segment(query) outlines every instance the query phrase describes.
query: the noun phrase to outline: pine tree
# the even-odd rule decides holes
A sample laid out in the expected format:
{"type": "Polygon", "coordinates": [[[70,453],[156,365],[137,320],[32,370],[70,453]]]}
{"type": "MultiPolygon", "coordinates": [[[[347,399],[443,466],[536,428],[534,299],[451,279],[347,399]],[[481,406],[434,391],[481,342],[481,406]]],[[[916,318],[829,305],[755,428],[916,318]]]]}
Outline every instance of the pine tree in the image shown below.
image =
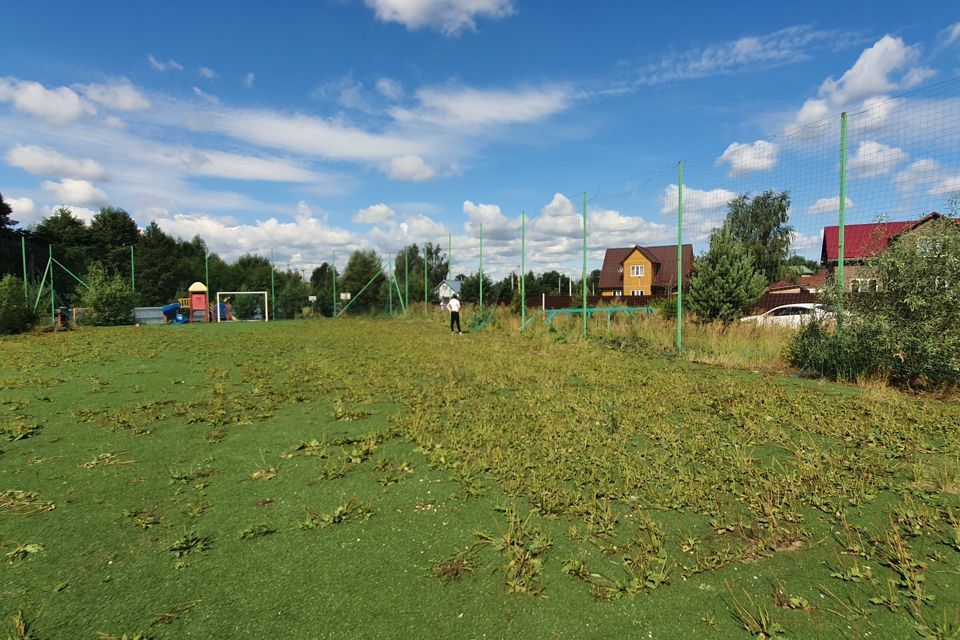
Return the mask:
{"type": "Polygon", "coordinates": [[[758,301],[766,287],[765,277],[754,265],[752,258],[743,244],[734,240],[729,226],[725,225],[712,233],[709,252],[697,261],[688,296],[689,306],[704,321],[720,320],[729,323],[740,317],[758,301]]]}

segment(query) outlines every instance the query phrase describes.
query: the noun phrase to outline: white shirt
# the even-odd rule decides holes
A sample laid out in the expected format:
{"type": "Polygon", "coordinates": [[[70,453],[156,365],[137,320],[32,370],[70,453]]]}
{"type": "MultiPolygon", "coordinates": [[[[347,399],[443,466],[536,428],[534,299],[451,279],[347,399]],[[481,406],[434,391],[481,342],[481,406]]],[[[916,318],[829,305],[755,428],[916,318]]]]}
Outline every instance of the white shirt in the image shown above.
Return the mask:
{"type": "Polygon", "coordinates": [[[451,298],[447,304],[448,307],[451,312],[459,312],[461,305],[459,299],[455,298],[451,298]]]}

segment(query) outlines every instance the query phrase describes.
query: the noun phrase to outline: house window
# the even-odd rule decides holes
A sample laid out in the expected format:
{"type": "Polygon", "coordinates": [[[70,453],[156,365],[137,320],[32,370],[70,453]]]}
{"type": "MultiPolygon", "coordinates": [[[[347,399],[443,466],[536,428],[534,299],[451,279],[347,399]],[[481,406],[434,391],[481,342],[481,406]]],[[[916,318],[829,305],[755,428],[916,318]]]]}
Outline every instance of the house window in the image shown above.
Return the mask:
{"type": "Polygon", "coordinates": [[[632,290],[631,292],[631,296],[642,296],[644,295],[644,291],[642,290],[632,290]]]}
{"type": "Polygon", "coordinates": [[[613,293],[613,295],[617,297],[622,296],[623,293],[622,290],[614,290],[613,293]]]}
{"type": "Polygon", "coordinates": [[[851,292],[857,293],[877,292],[877,280],[872,278],[855,278],[851,280],[851,292]]]}
{"type": "Polygon", "coordinates": [[[631,265],[631,271],[630,275],[633,277],[645,277],[645,265],[640,264],[638,265],[631,265]]]}

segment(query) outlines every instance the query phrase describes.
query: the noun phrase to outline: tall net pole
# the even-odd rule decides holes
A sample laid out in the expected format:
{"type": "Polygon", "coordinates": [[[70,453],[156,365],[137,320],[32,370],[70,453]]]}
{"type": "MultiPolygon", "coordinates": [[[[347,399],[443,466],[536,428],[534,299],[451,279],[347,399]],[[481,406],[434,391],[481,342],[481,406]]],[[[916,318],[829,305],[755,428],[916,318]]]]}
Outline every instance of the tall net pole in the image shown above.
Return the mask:
{"type": "Polygon", "coordinates": [[[404,264],[405,286],[405,305],[408,307],[410,303],[409,288],[409,247],[404,247],[404,264]]]}
{"type": "MultiPolygon", "coordinates": [[[[843,111],[841,115],[840,136],[840,176],[838,210],[839,215],[838,228],[838,262],[837,266],[838,282],[838,292],[837,307],[842,311],[843,305],[845,280],[844,279],[845,239],[846,180],[847,148],[847,113],[843,111]]],[[[842,313],[837,317],[842,319],[842,313]]]]}
{"type": "Polygon", "coordinates": [[[136,291],[135,286],[135,266],[134,249],[134,245],[131,245],[130,248],[131,272],[131,288],[134,293],[136,291]]]}
{"type": "Polygon", "coordinates": [[[27,266],[26,243],[25,236],[21,236],[22,261],[23,263],[23,272],[24,290],[25,300],[29,303],[29,294],[28,273],[27,266]]]}
{"type": "Polygon", "coordinates": [[[452,281],[453,277],[452,262],[452,234],[448,234],[448,278],[452,281]]]}
{"type": "Polygon", "coordinates": [[[332,278],[333,303],[332,312],[332,317],[337,317],[337,301],[336,278],[335,255],[335,251],[332,254],[331,266],[332,278]]]}
{"type": "Polygon", "coordinates": [[[525,292],[525,212],[522,210],[521,217],[521,261],[520,270],[521,268],[520,283],[521,311],[521,321],[520,330],[522,331],[525,324],[525,311],[526,307],[525,292]]]}
{"type": "Polygon", "coordinates": [[[583,236],[582,259],[582,313],[583,335],[585,338],[587,335],[587,292],[586,285],[587,263],[587,217],[588,213],[587,208],[587,193],[583,191],[583,236]]]}
{"type": "Polygon", "coordinates": [[[428,248],[425,242],[424,249],[424,301],[425,317],[428,311],[428,248]]]}
{"type": "Polygon", "coordinates": [[[678,351],[682,351],[682,299],[683,275],[682,242],[683,180],[683,161],[678,161],[678,215],[677,238],[677,307],[676,330],[676,346],[678,351]]]}
{"type": "Polygon", "coordinates": [[[479,275],[480,279],[479,284],[479,308],[482,313],[483,307],[483,237],[483,226],[481,222],[480,227],[480,254],[479,275]]]}
{"type": "Polygon", "coordinates": [[[205,281],[204,283],[209,294],[210,289],[209,276],[209,252],[205,252],[204,260],[205,276],[205,281]]]}
{"type": "Polygon", "coordinates": [[[273,256],[273,249],[271,249],[270,267],[271,267],[271,316],[276,318],[275,290],[275,270],[273,256]]]}
{"type": "Polygon", "coordinates": [[[50,287],[51,309],[51,323],[55,331],[56,330],[55,309],[54,273],[53,262],[52,247],[53,246],[48,244],[50,272],[50,287]]]}

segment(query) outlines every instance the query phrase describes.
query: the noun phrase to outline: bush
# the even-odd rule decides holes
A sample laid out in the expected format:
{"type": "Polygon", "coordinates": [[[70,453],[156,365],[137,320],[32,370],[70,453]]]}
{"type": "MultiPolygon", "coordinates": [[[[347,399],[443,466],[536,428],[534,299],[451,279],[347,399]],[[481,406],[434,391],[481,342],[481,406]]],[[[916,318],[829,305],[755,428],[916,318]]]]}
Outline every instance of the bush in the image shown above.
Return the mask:
{"type": "Polygon", "coordinates": [[[98,265],[93,265],[88,272],[86,280],[88,287],[82,294],[82,305],[87,308],[86,320],[91,324],[99,326],[130,325],[133,321],[133,314],[137,299],[136,294],[129,288],[129,284],[123,279],[116,275],[112,276],[107,275],[103,268],[98,265]]]}
{"type": "MultiPolygon", "coordinates": [[[[804,328],[795,338],[789,349],[789,358],[794,365],[837,379],[854,380],[860,377],[883,377],[895,384],[907,386],[948,385],[960,384],[960,226],[951,217],[930,221],[914,231],[901,235],[868,263],[865,275],[878,281],[877,291],[848,296],[847,307],[849,314],[837,328],[816,324],[804,328]]],[[[829,293],[823,302],[831,303],[829,293]]]]}
{"type": "Polygon", "coordinates": [[[23,280],[12,275],[6,275],[0,282],[0,334],[10,334],[19,333],[30,329],[35,323],[36,317],[25,300],[23,280]]]}

